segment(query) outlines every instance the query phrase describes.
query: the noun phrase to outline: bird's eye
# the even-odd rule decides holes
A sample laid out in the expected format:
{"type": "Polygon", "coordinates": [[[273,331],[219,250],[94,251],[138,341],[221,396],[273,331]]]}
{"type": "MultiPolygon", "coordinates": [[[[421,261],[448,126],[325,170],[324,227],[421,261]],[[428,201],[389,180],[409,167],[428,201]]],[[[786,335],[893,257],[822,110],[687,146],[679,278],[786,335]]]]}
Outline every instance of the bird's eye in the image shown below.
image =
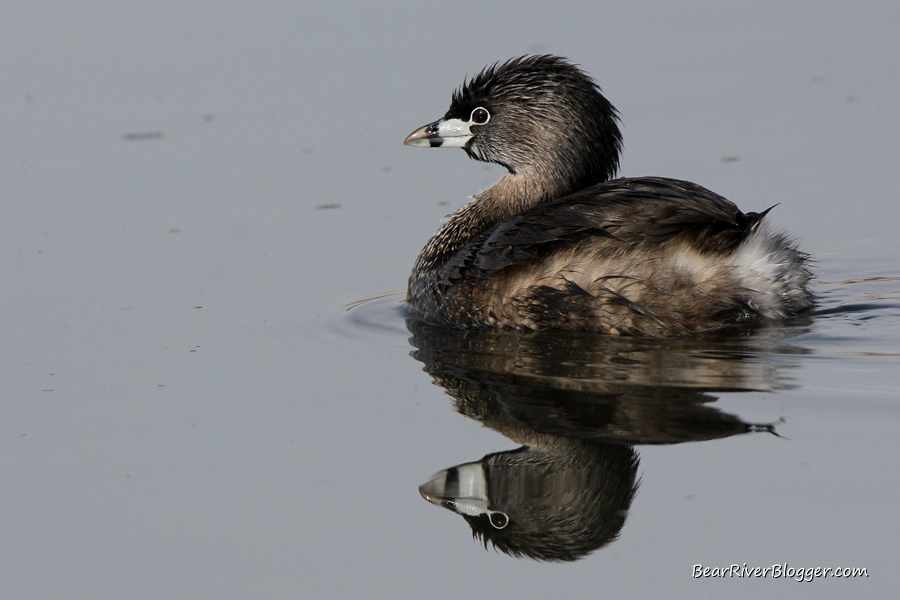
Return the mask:
{"type": "Polygon", "coordinates": [[[470,120],[473,124],[482,125],[486,123],[490,120],[490,114],[485,108],[479,107],[472,111],[471,115],[470,120]]]}

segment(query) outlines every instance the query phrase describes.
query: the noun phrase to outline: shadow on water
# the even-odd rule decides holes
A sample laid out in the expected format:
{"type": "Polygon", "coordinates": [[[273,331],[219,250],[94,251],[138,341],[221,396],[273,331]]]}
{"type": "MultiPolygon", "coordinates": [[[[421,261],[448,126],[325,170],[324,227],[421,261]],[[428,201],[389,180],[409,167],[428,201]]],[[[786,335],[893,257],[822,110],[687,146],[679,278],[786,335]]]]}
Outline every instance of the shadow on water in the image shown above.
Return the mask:
{"type": "Polygon", "coordinates": [[[409,319],[413,357],[425,364],[424,369],[452,398],[457,411],[508,437],[521,447],[443,470],[419,488],[427,501],[458,513],[469,523],[474,535],[508,554],[542,560],[569,561],[578,559],[618,538],[637,488],[638,455],[635,444],[669,444],[709,440],[760,431],[775,433],[774,425],[748,423],[713,406],[717,392],[775,391],[792,387],[789,356],[809,353],[785,341],[802,328],[773,328],[716,337],[670,340],[583,335],[568,332],[516,333],[447,330],[409,319]]]}

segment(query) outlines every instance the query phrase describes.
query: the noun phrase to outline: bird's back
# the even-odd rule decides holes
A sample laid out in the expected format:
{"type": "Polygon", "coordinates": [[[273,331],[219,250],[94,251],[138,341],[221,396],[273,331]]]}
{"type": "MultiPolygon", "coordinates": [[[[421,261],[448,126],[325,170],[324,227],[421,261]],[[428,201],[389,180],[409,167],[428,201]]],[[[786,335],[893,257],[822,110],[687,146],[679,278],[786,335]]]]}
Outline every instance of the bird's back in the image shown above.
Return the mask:
{"type": "Polygon", "coordinates": [[[502,221],[473,236],[465,245],[415,273],[410,283],[409,303],[426,318],[450,325],[540,329],[547,327],[602,331],[615,334],[679,335],[747,322],[757,318],[782,318],[809,308],[813,301],[805,288],[810,276],[804,265],[805,257],[785,236],[771,233],[761,224],[764,214],[742,213],[730,201],[693,183],[649,177],[605,182],[537,206],[502,221]]]}

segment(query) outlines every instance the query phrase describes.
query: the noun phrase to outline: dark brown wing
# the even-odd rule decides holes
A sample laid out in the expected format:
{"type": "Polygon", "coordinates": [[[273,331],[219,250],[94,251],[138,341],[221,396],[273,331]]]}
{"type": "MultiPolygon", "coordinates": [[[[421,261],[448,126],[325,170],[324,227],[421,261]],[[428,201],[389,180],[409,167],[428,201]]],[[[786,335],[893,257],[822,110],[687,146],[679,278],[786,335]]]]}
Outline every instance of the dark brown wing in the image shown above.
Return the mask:
{"type": "Polygon", "coordinates": [[[698,185],[678,180],[648,177],[616,180],[593,186],[560,199],[539,205],[517,216],[505,220],[475,239],[446,266],[445,279],[451,279],[467,268],[490,271],[528,262],[574,242],[581,242],[588,238],[596,238],[598,244],[608,243],[615,248],[633,248],[644,244],[657,245],[676,239],[692,244],[699,252],[724,253],[732,251],[749,235],[766,213],[743,213],[730,201],[698,185]]]}

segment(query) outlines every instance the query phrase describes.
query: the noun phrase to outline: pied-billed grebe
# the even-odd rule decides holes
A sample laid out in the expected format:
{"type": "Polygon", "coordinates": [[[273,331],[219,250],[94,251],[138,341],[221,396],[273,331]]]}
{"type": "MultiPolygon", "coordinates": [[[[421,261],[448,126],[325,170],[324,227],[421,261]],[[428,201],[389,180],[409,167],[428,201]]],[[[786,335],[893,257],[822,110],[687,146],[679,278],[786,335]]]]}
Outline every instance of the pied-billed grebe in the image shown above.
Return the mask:
{"type": "Polygon", "coordinates": [[[742,213],[732,202],[693,183],[656,177],[611,179],[618,167],[621,139],[616,111],[589,76],[561,57],[542,55],[521,57],[487,67],[460,87],[444,117],[411,133],[404,142],[411,146],[463,148],[472,159],[500,164],[508,170],[497,183],[477,194],[470,203],[452,214],[420,253],[409,281],[407,302],[424,320],[457,327],[558,328],[653,336],[681,335],[764,319],[779,319],[805,312],[813,306],[807,258],[785,234],[769,232],[762,222],[766,213],[742,213]]]}

